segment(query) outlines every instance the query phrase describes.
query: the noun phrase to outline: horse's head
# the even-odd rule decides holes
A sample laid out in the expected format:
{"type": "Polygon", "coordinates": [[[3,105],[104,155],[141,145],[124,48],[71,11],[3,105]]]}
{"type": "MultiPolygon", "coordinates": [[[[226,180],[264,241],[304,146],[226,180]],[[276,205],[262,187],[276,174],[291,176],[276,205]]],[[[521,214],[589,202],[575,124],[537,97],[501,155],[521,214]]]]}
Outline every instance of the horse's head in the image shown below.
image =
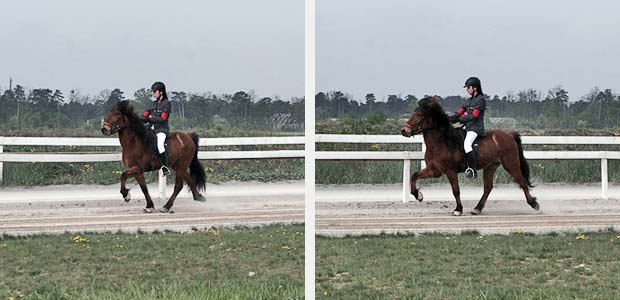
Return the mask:
{"type": "Polygon", "coordinates": [[[401,134],[406,137],[410,137],[423,132],[428,129],[433,127],[435,122],[432,119],[432,111],[437,111],[438,108],[442,112],[444,111],[440,106],[435,97],[427,97],[418,101],[418,107],[414,111],[410,117],[402,127],[401,134]]]}
{"type": "Polygon", "coordinates": [[[111,135],[128,126],[129,122],[126,111],[128,108],[128,101],[121,101],[117,106],[113,108],[104,120],[101,130],[102,134],[107,136],[111,135]]]}

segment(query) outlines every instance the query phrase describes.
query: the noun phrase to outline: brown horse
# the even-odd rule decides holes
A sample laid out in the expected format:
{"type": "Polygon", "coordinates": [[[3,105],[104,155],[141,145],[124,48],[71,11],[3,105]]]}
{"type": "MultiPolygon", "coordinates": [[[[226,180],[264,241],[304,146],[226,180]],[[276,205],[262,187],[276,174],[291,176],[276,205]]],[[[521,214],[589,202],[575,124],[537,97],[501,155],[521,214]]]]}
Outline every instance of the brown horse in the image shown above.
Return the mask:
{"type": "MultiPolygon", "coordinates": [[[[418,107],[403,126],[401,132],[403,136],[409,137],[422,132],[426,146],[425,158],[426,168],[414,173],[411,177],[411,192],[418,201],[423,201],[423,196],[416,186],[416,180],[426,178],[436,178],[445,173],[450,183],[456,202],[456,207],[452,215],[461,216],[463,209],[460,198],[460,193],[457,174],[465,170],[465,163],[463,159],[463,130],[452,126],[445,112],[434,97],[427,97],[418,101],[418,107]]],[[[484,191],[482,196],[472,213],[477,215],[481,213],[488,197],[493,187],[493,175],[500,163],[523,190],[528,204],[535,210],[539,210],[539,205],[535,198],[529,192],[529,188],[534,186],[530,183],[528,163],[524,157],[519,133],[510,133],[500,130],[489,130],[479,142],[479,149],[477,169],[484,169],[484,191]]]]}
{"type": "MultiPolygon", "coordinates": [[[[153,212],[154,204],[149,194],[144,176],[144,172],[160,170],[161,162],[157,154],[155,133],[144,125],[138,116],[134,113],[133,108],[128,101],[121,101],[111,111],[105,119],[101,131],[105,135],[109,136],[117,132],[122,148],[122,159],[127,170],[121,174],[121,193],[125,201],[130,201],[129,189],[126,188],[126,180],[134,176],[146,198],[145,214],[153,212]]],[[[183,185],[183,180],[187,183],[193,195],[193,199],[202,202],[206,201],[205,197],[200,194],[199,190],[205,190],[206,176],[204,169],[197,157],[199,137],[194,133],[172,132],[168,137],[167,141],[169,154],[169,167],[175,171],[175,184],[173,193],[167,202],[159,211],[166,213],[170,212],[174,202],[183,185]]]]}

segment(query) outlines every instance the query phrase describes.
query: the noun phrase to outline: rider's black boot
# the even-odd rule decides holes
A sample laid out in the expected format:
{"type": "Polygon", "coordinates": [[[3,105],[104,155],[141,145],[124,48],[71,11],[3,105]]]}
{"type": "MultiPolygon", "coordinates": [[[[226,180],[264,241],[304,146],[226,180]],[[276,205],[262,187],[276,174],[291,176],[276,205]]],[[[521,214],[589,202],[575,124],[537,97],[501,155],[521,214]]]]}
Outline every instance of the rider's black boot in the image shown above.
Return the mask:
{"type": "Polygon", "coordinates": [[[473,179],[477,177],[477,173],[476,168],[477,164],[475,152],[471,151],[472,152],[466,153],[467,159],[467,163],[468,167],[465,172],[466,176],[466,178],[471,178],[473,179]]]}
{"type": "Polygon", "coordinates": [[[159,154],[160,159],[162,163],[162,168],[161,168],[163,175],[164,176],[168,176],[170,173],[170,171],[168,167],[168,155],[167,151],[164,152],[159,154]]]}

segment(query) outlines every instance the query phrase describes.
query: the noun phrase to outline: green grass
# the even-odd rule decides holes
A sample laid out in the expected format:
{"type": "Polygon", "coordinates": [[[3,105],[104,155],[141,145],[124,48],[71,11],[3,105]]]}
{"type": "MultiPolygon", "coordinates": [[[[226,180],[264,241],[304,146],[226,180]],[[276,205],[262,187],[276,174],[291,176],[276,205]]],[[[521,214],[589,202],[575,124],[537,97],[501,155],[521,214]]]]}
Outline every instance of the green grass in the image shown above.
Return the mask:
{"type": "MultiPolygon", "coordinates": [[[[357,184],[361,183],[372,184],[393,184],[402,182],[403,161],[316,161],[316,183],[321,184],[357,184]]],[[[601,183],[600,160],[567,160],[555,161],[529,160],[531,179],[534,183],[601,183]]],[[[610,182],[620,182],[620,160],[608,160],[608,174],[610,182]]],[[[514,183],[514,179],[500,166],[495,172],[494,183],[514,183]]],[[[419,179],[418,184],[448,183],[447,177],[443,176],[438,178],[419,179]]],[[[473,185],[483,185],[483,177],[479,176],[476,180],[460,180],[460,184],[473,185]]],[[[419,161],[413,161],[410,166],[412,174],[420,169],[419,161]]]]}
{"type": "Polygon", "coordinates": [[[194,231],[185,234],[168,232],[156,234],[92,233],[14,237],[4,236],[0,238],[0,299],[105,299],[303,299],[304,238],[302,225],[274,225],[261,228],[243,228],[194,231]]]}
{"type": "MultiPolygon", "coordinates": [[[[121,162],[107,162],[103,163],[4,163],[4,177],[2,186],[25,186],[71,184],[114,184],[119,182],[120,175],[125,169],[121,162]]],[[[265,159],[263,160],[227,160],[203,161],[207,175],[207,181],[213,183],[231,181],[257,181],[266,182],[284,180],[302,180],[304,176],[304,159],[265,159]]],[[[316,161],[316,182],[320,184],[386,184],[401,183],[403,163],[399,161],[316,161]]],[[[550,183],[554,182],[577,183],[598,183],[601,179],[599,160],[541,161],[529,160],[531,176],[534,183],[550,183]]],[[[608,173],[610,182],[620,182],[620,160],[608,160],[608,173]]],[[[501,167],[496,170],[494,183],[513,183],[512,177],[501,167]]],[[[447,183],[447,179],[442,177],[438,179],[421,179],[419,184],[447,183]]],[[[482,176],[475,180],[460,181],[464,184],[482,185],[482,176]]],[[[157,172],[150,172],[146,174],[147,182],[156,182],[157,172]]],[[[419,170],[420,163],[415,161],[411,163],[412,173],[419,170]]]]}
{"type": "MultiPolygon", "coordinates": [[[[94,162],[92,163],[4,163],[4,176],[2,186],[26,186],[72,184],[114,184],[120,182],[120,174],[127,169],[121,162],[94,162]]],[[[284,180],[302,180],[304,175],[304,159],[265,159],[263,160],[218,160],[202,161],[207,175],[207,181],[213,183],[231,181],[257,181],[266,182],[284,180]]],[[[146,182],[156,182],[158,177],[156,172],[145,173],[146,182]]],[[[133,178],[128,183],[135,182],[133,178]]]]}
{"type": "Polygon", "coordinates": [[[618,299],[620,292],[620,233],[608,231],[581,235],[573,234],[558,234],[536,235],[517,233],[506,235],[481,236],[475,232],[459,235],[430,234],[402,236],[387,235],[367,237],[327,238],[319,237],[316,242],[316,294],[319,299],[529,299],[618,299]]]}

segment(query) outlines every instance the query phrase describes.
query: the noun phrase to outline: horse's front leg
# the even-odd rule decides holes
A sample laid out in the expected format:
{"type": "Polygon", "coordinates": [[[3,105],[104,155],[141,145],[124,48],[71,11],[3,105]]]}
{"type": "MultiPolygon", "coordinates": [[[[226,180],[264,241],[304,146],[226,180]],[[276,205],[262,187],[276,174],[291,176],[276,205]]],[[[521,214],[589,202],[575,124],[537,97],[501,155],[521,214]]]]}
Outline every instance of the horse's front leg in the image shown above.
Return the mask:
{"type": "Polygon", "coordinates": [[[460,197],[460,188],[458,182],[458,174],[456,171],[452,170],[447,170],[446,175],[451,185],[453,193],[453,195],[456,201],[456,207],[454,211],[453,210],[452,215],[457,216],[461,216],[463,211],[463,208],[460,197]]]}
{"type": "Polygon", "coordinates": [[[432,167],[427,166],[427,167],[423,169],[412,174],[410,182],[411,188],[411,192],[415,199],[419,201],[423,201],[423,195],[419,190],[416,185],[416,183],[418,179],[430,178],[435,178],[441,176],[441,172],[438,170],[432,167]]]}
{"type": "Polygon", "coordinates": [[[123,198],[126,202],[130,201],[131,197],[129,193],[129,189],[126,188],[126,183],[127,179],[136,175],[137,174],[142,172],[139,167],[135,166],[128,168],[126,171],[121,174],[120,179],[120,193],[122,194],[123,198]]]}

